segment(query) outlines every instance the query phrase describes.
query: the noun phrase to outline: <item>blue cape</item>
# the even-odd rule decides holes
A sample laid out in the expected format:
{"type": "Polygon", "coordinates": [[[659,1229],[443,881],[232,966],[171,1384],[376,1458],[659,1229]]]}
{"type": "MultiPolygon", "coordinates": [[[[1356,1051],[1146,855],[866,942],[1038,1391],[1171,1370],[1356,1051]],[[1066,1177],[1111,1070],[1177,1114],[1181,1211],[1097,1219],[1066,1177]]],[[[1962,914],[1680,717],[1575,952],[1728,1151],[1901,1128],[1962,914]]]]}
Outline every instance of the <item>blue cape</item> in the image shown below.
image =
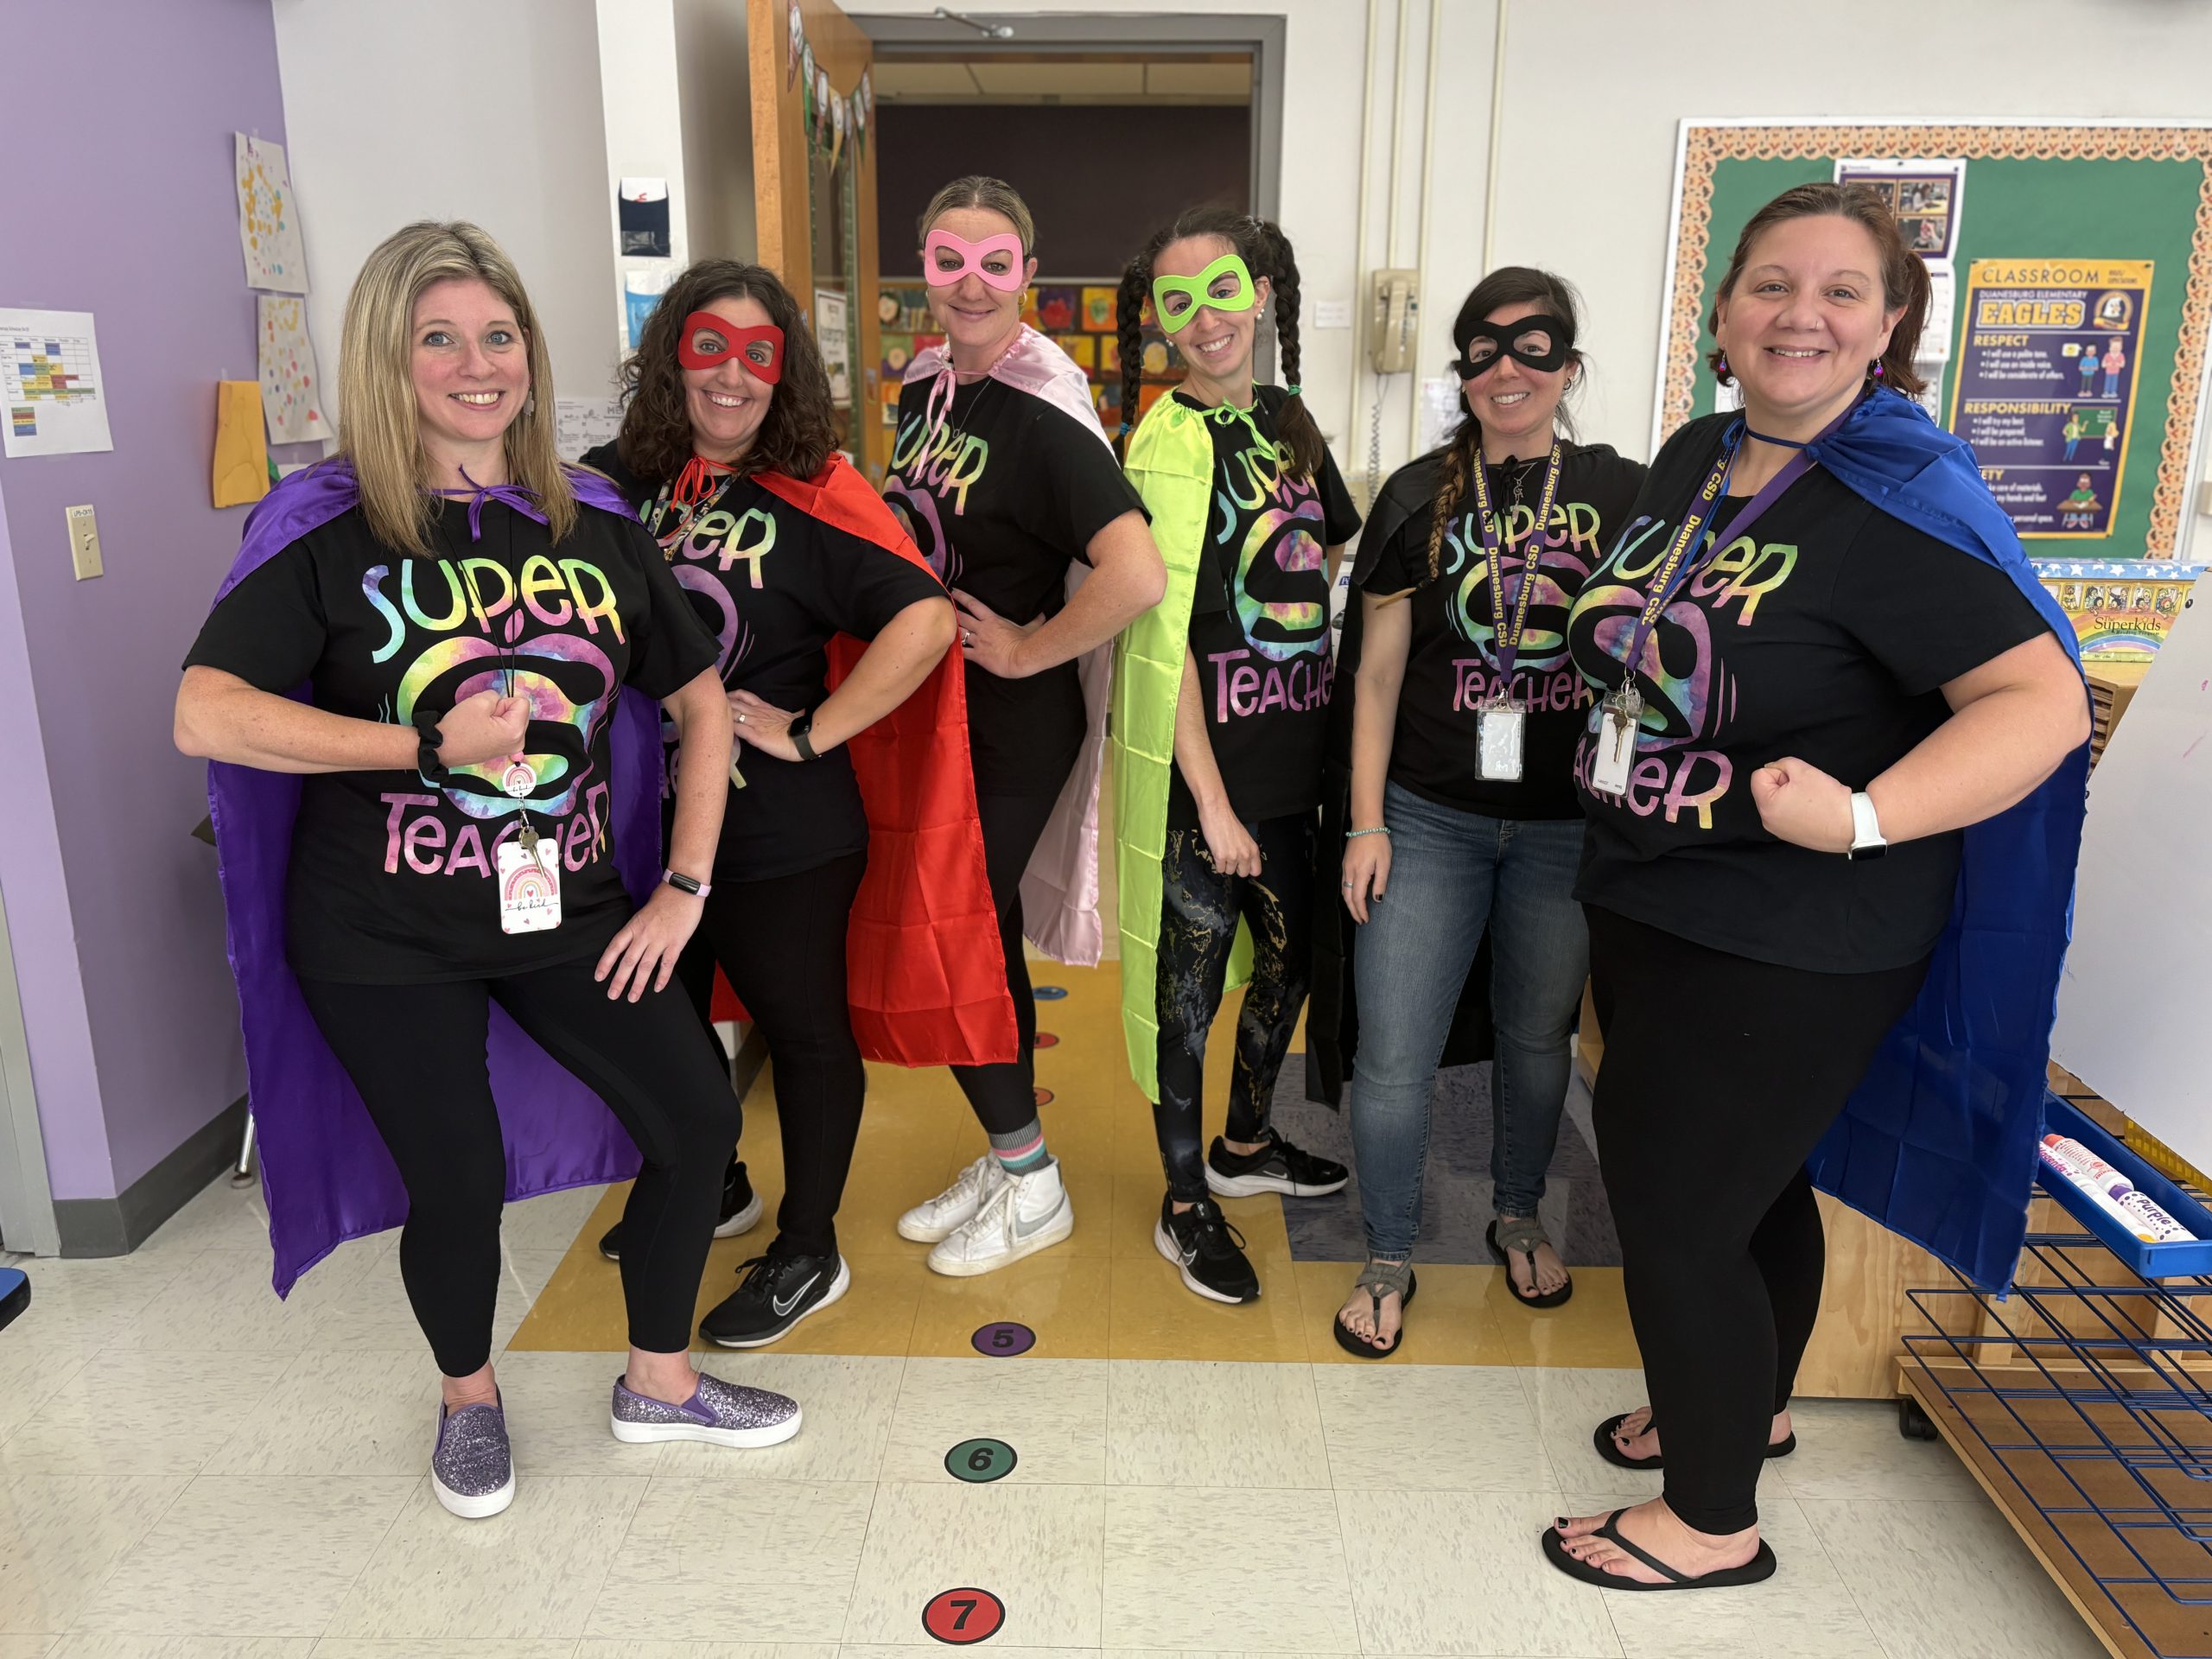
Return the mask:
{"type": "MultiPolygon", "coordinates": [[[[302,778],[218,762],[209,764],[209,797],[226,914],[229,959],[236,978],[258,1156],[270,1222],[274,1286],[280,1296],[338,1243],[402,1224],[409,1205],[397,1168],[352,1083],[315,1026],[285,957],[286,878],[302,778]]],[[[641,1163],[632,1142],[599,1096],[543,1051],[494,1003],[487,1038],[487,1063],[505,1144],[509,1201],[571,1186],[630,1179],[641,1163]]],[[[616,867],[632,898],[642,904],[658,880],[660,844],[658,705],[632,691],[619,696],[608,736],[616,867]]],[[[359,493],[350,465],[337,458],[284,479],[249,514],[240,551],[215,601],[292,543],[354,507],[359,493]]],[[[569,480],[584,507],[634,517],[613,486],[598,474],[570,468],[569,480]]],[[[308,701],[305,685],[289,695],[308,701]]]]}
{"type": "MultiPolygon", "coordinates": [[[[2056,997],[2067,945],[2090,756],[2086,741],[2023,803],[1967,830],[1951,916],[1916,1005],[1894,1029],[1808,1166],[1816,1185],[1932,1252],[1984,1287],[2008,1287],[2022,1244],[2037,1164],[2056,997]]],[[[2031,567],[2012,525],[1985,484],[1968,444],[1936,425],[1917,404],[1884,387],[1863,400],[1837,432],[1808,449],[1814,460],[1880,511],[2005,572],[2035,607],[2080,670],[2075,630],[2031,567]]]]}

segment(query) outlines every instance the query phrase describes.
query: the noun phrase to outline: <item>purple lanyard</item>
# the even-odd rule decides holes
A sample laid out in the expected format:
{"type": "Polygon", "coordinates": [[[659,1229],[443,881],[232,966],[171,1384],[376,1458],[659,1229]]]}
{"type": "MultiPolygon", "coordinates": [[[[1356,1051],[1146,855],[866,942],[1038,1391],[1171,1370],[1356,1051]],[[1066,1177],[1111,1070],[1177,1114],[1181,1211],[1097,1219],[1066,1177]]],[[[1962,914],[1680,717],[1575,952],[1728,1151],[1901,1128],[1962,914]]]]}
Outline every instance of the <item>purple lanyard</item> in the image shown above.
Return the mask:
{"type": "Polygon", "coordinates": [[[1726,543],[1716,534],[1710,544],[1693,560],[1687,555],[1725,493],[1748,427],[1739,417],[1725,439],[1723,450],[1685,512],[1681,524],[1657,570],[1649,598],[1630,637],[1623,686],[1631,683],[1649,635],[1670,600],[1721,548],[1742,538],[1758,518],[1815,465],[1810,449],[1836,432],[1855,408],[1857,400],[1811,441],[1802,444],[1761,436],[1758,441],[1788,446],[1797,451],[1729,524],[1726,543]]]}
{"type": "Polygon", "coordinates": [[[1529,537],[1530,550],[1525,553],[1509,632],[1499,526],[1494,521],[1486,480],[1486,468],[1479,457],[1472,471],[1478,524],[1485,559],[1496,636],[1497,668],[1503,687],[1510,689],[1537,575],[1541,572],[1544,547],[1541,538],[1548,521],[1560,476],[1563,445],[1555,438],[1549,454],[1548,468],[1529,537]]]}

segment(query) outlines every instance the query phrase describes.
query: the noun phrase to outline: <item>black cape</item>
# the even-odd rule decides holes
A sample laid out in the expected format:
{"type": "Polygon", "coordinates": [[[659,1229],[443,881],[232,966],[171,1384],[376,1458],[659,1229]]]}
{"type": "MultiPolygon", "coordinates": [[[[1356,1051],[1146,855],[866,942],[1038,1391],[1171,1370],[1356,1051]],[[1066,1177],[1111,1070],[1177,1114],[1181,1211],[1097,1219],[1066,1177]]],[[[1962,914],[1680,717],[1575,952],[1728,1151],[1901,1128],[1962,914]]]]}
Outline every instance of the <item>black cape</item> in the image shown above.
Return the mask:
{"type": "MultiPolygon", "coordinates": [[[[1391,475],[1376,498],[1358,543],[1338,646],[1325,767],[1318,862],[1321,901],[1314,931],[1313,980],[1306,1016],[1306,1090],[1307,1097],[1339,1109],[1357,1054],[1358,1022],[1353,963],[1359,927],[1341,901],[1342,864],[1350,817],[1351,741],[1363,608],[1358,586],[1371,573],[1382,551],[1410,518],[1427,525],[1432,518],[1445,452],[1440,448],[1409,462],[1391,475]]],[[[1460,992],[1440,1066],[1465,1065],[1493,1058],[1495,1040],[1489,1000],[1492,952],[1486,931],[1460,992]]]]}

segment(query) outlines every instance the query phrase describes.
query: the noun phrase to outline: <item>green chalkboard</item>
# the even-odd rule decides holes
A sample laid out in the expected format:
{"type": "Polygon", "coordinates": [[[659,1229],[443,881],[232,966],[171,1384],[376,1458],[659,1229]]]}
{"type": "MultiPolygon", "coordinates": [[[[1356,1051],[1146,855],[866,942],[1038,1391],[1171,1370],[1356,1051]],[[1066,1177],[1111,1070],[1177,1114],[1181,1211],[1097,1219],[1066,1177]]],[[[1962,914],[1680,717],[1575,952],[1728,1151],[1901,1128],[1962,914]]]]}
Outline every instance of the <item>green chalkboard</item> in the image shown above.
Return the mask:
{"type": "Polygon", "coordinates": [[[2080,558],[2171,557],[2181,524],[2212,299],[2212,127],[1864,126],[1749,127],[1690,123],[1685,131],[1681,216],[1675,227],[1673,289],[1654,442],[1688,417],[1713,411],[1717,386],[1705,359],[1714,345],[1707,322],[1738,232],[1758,207],[1794,185],[1832,180],[1836,158],[1964,156],[1967,161],[1955,263],[1957,291],[1944,399],[1947,410],[1969,327],[1967,279],[1974,259],[2058,257],[2154,262],[2126,443],[2126,480],[2107,537],[2029,543],[2030,551],[2080,558]]]}

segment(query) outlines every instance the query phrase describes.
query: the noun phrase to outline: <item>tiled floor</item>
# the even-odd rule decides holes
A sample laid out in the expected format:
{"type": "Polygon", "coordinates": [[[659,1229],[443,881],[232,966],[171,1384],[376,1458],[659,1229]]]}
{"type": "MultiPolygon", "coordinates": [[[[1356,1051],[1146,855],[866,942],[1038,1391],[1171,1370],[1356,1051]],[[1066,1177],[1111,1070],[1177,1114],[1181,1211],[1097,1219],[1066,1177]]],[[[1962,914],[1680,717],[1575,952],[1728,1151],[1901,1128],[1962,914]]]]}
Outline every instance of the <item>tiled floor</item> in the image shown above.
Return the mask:
{"type": "MultiPolygon", "coordinates": [[[[976,1585],[1005,1602],[995,1655],[1347,1654],[2071,1659],[2102,1651],[1946,1448],[1900,1440],[1885,1406],[1804,1405],[1798,1454],[1768,1468],[1760,1505],[1782,1573],[1751,1590],[1652,1597],[1586,1590],[1543,1566],[1534,1539],[1552,1516],[1656,1491],[1595,1457],[1590,1426],[1641,1397],[1614,1270],[1586,1267],[1568,1319],[1513,1307],[1486,1267],[1427,1267],[1407,1362],[1343,1360],[1325,1332],[1347,1268],[1294,1257],[1279,1209],[1238,1206],[1268,1289],[1257,1307],[1224,1310],[1187,1295],[1147,1243],[1159,1178],[1142,1111],[1131,1106],[1096,983],[1065,975],[1076,995],[1044,1011],[1062,1042],[1039,1058],[1059,1100],[1046,1119],[1071,1173],[1081,1222],[1070,1246],[980,1281],[932,1281],[888,1218],[969,1154],[959,1116],[931,1093],[944,1081],[876,1074],[868,1135],[843,1221],[856,1287],[785,1351],[709,1359],[719,1374],[798,1395],[808,1424],[795,1441],[763,1452],[620,1446],[604,1427],[620,1324],[609,1324],[613,1274],[590,1247],[620,1194],[581,1191],[509,1211],[499,1362],[522,1478],[514,1508],[488,1523],[452,1520],[426,1489],[435,1380],[403,1300],[390,1236],[346,1246],[281,1305],[270,1294],[258,1195],[214,1186],[127,1260],[31,1263],[33,1309],[0,1338],[0,1659],[912,1659],[934,1653],[920,1610],[940,1590],[976,1585]],[[1001,1483],[967,1484],[944,1467],[953,1445],[985,1435],[1007,1441],[1020,1461],[1001,1483]],[[993,1318],[1030,1322],[1039,1344],[1018,1360],[977,1357],[968,1335],[993,1318]]],[[[746,1152],[772,1207],[777,1173],[772,1111],[753,1112],[746,1152]]],[[[717,1298],[766,1230],[720,1246],[706,1294],[717,1298]]]]}

